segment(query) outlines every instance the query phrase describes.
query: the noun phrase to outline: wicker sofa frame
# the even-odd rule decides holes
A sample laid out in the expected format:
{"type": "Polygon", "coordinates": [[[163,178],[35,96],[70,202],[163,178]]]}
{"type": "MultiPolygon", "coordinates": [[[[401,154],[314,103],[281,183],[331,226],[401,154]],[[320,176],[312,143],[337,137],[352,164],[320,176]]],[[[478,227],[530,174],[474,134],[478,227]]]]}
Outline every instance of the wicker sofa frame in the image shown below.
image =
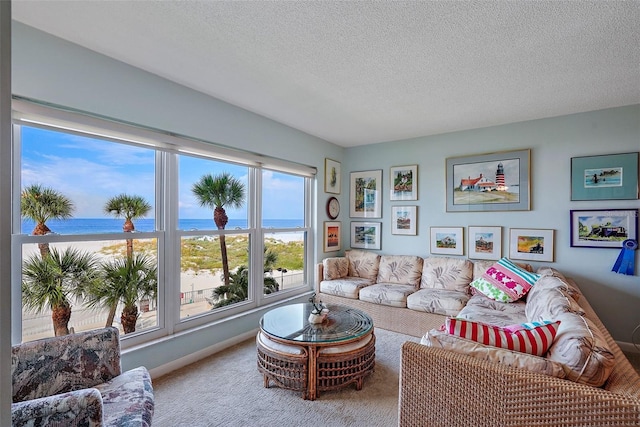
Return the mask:
{"type": "MultiPolygon", "coordinates": [[[[587,317],[593,321],[605,338],[616,360],[616,365],[604,386],[599,388],[478,359],[466,355],[407,341],[402,347],[398,415],[398,425],[403,427],[416,426],[466,427],[471,426],[559,426],[640,426],[640,377],[596,314],[583,294],[579,302],[587,317]]],[[[366,312],[371,316],[376,327],[421,338],[430,329],[441,327],[446,316],[383,305],[322,293],[318,282],[315,289],[318,298],[324,302],[348,305],[366,312]]],[[[321,263],[317,267],[318,278],[323,278],[323,267],[321,263]]],[[[579,289],[575,282],[568,278],[571,284],[579,289]]]]}

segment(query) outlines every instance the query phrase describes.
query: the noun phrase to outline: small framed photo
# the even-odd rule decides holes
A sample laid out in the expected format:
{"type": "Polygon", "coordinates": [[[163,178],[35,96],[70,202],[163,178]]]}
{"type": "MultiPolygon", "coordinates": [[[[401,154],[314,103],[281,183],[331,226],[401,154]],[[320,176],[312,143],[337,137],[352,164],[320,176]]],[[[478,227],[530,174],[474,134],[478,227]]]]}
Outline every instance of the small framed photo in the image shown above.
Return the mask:
{"type": "Polygon", "coordinates": [[[392,208],[391,233],[398,235],[417,235],[417,206],[393,206],[392,208]]]}
{"type": "Polygon", "coordinates": [[[469,226],[467,239],[468,243],[468,257],[473,259],[494,260],[499,260],[502,256],[502,227],[498,226],[469,226]]]}
{"type": "Polygon", "coordinates": [[[463,227],[430,227],[430,252],[433,254],[458,255],[464,255],[463,227]]]}
{"type": "Polygon", "coordinates": [[[575,157],[571,159],[571,200],[603,200],[638,199],[638,174],[639,152],[581,157],[575,157]]]}
{"type": "Polygon", "coordinates": [[[351,222],[351,248],[371,249],[380,250],[381,248],[381,223],[373,222],[351,222]]]}
{"type": "Polygon", "coordinates": [[[350,217],[365,218],[382,218],[382,170],[370,170],[372,171],[350,172],[350,217]]]}
{"type": "Polygon", "coordinates": [[[638,239],[638,209],[603,209],[599,210],[570,210],[571,236],[571,247],[577,247],[604,248],[622,248],[622,242],[627,239],[638,239]]]}
{"type": "Polygon", "coordinates": [[[512,228],[510,231],[510,245],[509,258],[516,260],[522,260],[548,262],[553,262],[554,258],[554,229],[520,229],[512,228]]]}
{"type": "Polygon", "coordinates": [[[341,162],[336,161],[325,157],[325,183],[324,187],[326,193],[341,194],[341,162]]]}
{"type": "Polygon", "coordinates": [[[418,200],[418,177],[417,173],[418,165],[409,165],[405,166],[390,167],[390,200],[394,201],[403,200],[418,200]]]}
{"type": "Polygon", "coordinates": [[[339,251],[341,248],[341,221],[324,221],[324,252],[328,252],[339,251]]]}

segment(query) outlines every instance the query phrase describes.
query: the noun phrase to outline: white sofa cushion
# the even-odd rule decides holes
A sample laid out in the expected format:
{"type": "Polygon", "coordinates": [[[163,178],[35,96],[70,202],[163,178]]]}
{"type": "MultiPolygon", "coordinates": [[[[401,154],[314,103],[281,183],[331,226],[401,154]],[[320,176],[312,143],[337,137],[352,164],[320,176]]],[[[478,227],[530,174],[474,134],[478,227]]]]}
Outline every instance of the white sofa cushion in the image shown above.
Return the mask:
{"type": "Polygon", "coordinates": [[[349,272],[349,260],[345,257],[333,257],[331,258],[325,258],[323,261],[323,280],[333,280],[347,277],[349,272]]]}
{"type": "Polygon", "coordinates": [[[349,262],[349,271],[348,276],[353,277],[359,277],[369,279],[373,281],[377,279],[379,267],[380,255],[372,252],[360,250],[349,250],[344,253],[349,262]]]}
{"type": "Polygon", "coordinates": [[[331,280],[324,280],[320,282],[320,292],[327,294],[339,296],[357,300],[359,297],[360,290],[374,283],[374,280],[357,277],[346,277],[346,278],[331,280]]]}
{"type": "MultiPolygon", "coordinates": [[[[525,323],[529,320],[525,314],[526,306],[525,302],[521,301],[510,303],[504,303],[493,300],[481,295],[473,295],[469,300],[464,308],[458,313],[457,317],[475,321],[487,323],[498,326],[506,326],[514,324],[525,323]]],[[[556,319],[547,319],[551,321],[556,319]]]]}
{"type": "Polygon", "coordinates": [[[407,297],[411,294],[416,291],[414,285],[404,285],[388,283],[376,283],[376,284],[360,289],[360,300],[377,304],[399,307],[407,307],[407,297]]]}
{"type": "Polygon", "coordinates": [[[377,279],[377,283],[388,283],[406,285],[410,285],[417,289],[420,283],[423,264],[423,259],[417,256],[399,255],[382,255],[380,258],[379,269],[377,279]]]}
{"type": "Polygon", "coordinates": [[[420,288],[433,289],[444,289],[468,293],[469,291],[469,285],[472,279],[473,269],[473,263],[466,259],[447,257],[426,257],[424,259],[421,279],[420,284],[420,288]]]}
{"type": "Polygon", "coordinates": [[[457,316],[460,311],[466,304],[470,297],[469,293],[445,289],[421,289],[407,297],[407,308],[418,311],[433,313],[449,316],[457,316]]]}
{"type": "Polygon", "coordinates": [[[421,340],[422,344],[432,347],[441,348],[483,360],[503,364],[508,366],[526,369],[530,371],[548,375],[563,379],[567,376],[566,375],[562,365],[546,358],[529,354],[486,345],[449,334],[445,332],[436,330],[431,330],[421,340]]]}
{"type": "Polygon", "coordinates": [[[529,321],[539,321],[547,319],[555,319],[560,313],[571,312],[584,316],[584,311],[577,302],[570,294],[566,284],[557,277],[551,276],[542,276],[537,282],[527,296],[525,313],[529,321]]]}

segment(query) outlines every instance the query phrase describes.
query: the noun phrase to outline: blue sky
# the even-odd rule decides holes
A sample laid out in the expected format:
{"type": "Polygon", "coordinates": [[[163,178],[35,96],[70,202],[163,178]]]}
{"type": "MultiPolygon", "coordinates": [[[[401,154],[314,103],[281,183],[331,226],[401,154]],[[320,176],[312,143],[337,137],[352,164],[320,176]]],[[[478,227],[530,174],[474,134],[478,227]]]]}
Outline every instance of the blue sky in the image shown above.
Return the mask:
{"type": "MultiPolygon", "coordinates": [[[[155,167],[154,151],[147,149],[59,132],[22,126],[22,187],[37,183],[55,189],[70,198],[75,205],[74,218],[98,218],[107,216],[101,211],[108,198],[123,193],[142,196],[155,207],[154,173],[155,167]]],[[[242,181],[247,182],[248,168],[241,166],[180,155],[179,188],[179,218],[212,218],[212,211],[208,208],[201,208],[191,192],[192,185],[206,173],[217,174],[228,171],[242,181]]],[[[302,201],[304,194],[304,179],[266,170],[263,174],[263,218],[268,219],[298,219],[303,217],[302,201]]],[[[236,219],[246,218],[246,203],[245,208],[238,210],[226,209],[228,217],[236,219]]]]}

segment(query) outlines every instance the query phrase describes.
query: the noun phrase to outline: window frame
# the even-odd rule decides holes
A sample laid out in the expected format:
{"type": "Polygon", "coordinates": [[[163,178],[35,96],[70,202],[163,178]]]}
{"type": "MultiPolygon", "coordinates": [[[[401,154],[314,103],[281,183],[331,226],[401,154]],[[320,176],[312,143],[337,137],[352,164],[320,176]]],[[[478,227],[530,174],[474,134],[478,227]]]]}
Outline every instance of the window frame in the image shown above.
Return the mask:
{"type": "Polygon", "coordinates": [[[312,289],[314,276],[313,261],[314,234],[313,201],[315,177],[315,168],[227,148],[212,143],[77,112],[14,99],[13,103],[12,236],[11,278],[12,288],[12,340],[14,344],[22,341],[21,265],[22,245],[26,243],[120,240],[131,238],[129,233],[121,232],[100,234],[57,235],[35,236],[21,233],[20,197],[21,189],[21,126],[38,127],[103,140],[107,143],[120,143],[151,149],[155,151],[155,230],[151,232],[136,232],[136,239],[156,238],[158,243],[158,310],[157,325],[128,336],[121,335],[123,348],[127,348],[244,313],[251,310],[308,292],[312,289]],[[216,310],[180,319],[180,264],[181,238],[186,235],[203,235],[247,234],[249,238],[250,287],[248,300],[216,310]],[[247,198],[248,228],[236,230],[179,230],[178,155],[192,156],[247,166],[249,173],[247,198]],[[262,229],[262,176],[263,168],[304,178],[304,227],[294,229],[304,233],[304,257],[303,286],[266,295],[262,293],[263,254],[264,234],[292,229],[262,229]]]}

